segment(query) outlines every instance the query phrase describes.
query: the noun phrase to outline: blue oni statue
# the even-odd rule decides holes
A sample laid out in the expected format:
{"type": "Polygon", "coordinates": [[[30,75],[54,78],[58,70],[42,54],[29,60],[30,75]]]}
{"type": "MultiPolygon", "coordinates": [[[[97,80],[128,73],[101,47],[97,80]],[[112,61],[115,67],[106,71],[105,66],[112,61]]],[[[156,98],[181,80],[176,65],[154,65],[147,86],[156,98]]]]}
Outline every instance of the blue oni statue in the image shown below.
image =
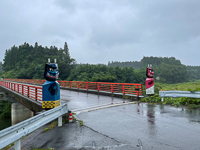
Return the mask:
{"type": "Polygon", "coordinates": [[[54,108],[60,106],[60,87],[58,82],[56,81],[58,78],[59,73],[58,72],[58,66],[55,58],[54,63],[50,63],[50,59],[49,58],[48,63],[45,64],[45,68],[44,77],[45,77],[47,81],[43,84],[42,89],[42,95],[43,93],[42,100],[42,108],[54,108]]]}

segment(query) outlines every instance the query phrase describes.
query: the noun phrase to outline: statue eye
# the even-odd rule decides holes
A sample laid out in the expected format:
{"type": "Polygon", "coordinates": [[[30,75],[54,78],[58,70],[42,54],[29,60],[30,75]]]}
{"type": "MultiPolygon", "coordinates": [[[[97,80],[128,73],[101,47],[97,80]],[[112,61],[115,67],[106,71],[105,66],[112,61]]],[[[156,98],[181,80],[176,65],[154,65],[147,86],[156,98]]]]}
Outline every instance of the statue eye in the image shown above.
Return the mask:
{"type": "Polygon", "coordinates": [[[51,68],[48,69],[51,71],[53,71],[53,69],[51,68]]]}

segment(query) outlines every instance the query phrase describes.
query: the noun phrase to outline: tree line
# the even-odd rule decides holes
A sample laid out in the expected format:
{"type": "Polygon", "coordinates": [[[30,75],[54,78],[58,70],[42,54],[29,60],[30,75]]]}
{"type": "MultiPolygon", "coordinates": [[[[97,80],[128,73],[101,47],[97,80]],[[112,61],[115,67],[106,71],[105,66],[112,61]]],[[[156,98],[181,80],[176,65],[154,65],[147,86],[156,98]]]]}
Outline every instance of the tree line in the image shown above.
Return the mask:
{"type": "Polygon", "coordinates": [[[101,82],[108,82],[127,83],[144,83],[145,81],[145,70],[137,70],[132,67],[128,67],[120,68],[119,66],[113,67],[109,67],[105,65],[95,65],[87,64],[85,65],[80,65],[76,68],[71,71],[70,75],[67,80],[72,81],[82,81],[101,82]],[[142,75],[140,74],[144,74],[144,76],[142,75]]]}
{"type": "Polygon", "coordinates": [[[76,67],[75,64],[75,59],[71,58],[69,52],[68,46],[66,42],[65,41],[64,48],[59,49],[54,46],[49,47],[51,48],[41,46],[36,42],[34,46],[30,45],[29,44],[25,42],[24,44],[17,47],[15,45],[10,49],[6,50],[4,59],[3,70],[3,76],[6,78],[10,78],[37,79],[43,79],[44,69],[45,63],[47,63],[49,57],[52,63],[53,61],[54,63],[54,59],[57,59],[57,63],[59,64],[60,79],[64,80],[64,79],[68,78],[71,70],[76,67]]]}
{"type": "Polygon", "coordinates": [[[56,58],[58,63],[59,69],[59,80],[80,81],[103,82],[133,83],[140,83],[144,84],[146,77],[146,68],[148,64],[152,64],[155,74],[154,76],[157,82],[168,83],[177,83],[200,79],[200,66],[186,66],[180,63],[182,62],[173,57],[143,57],[142,61],[116,62],[108,62],[108,65],[98,64],[100,65],[84,64],[77,64],[75,59],[71,58],[70,55],[68,46],[66,42],[64,43],[64,47],[59,49],[54,46],[49,47],[51,48],[41,46],[36,42],[34,46],[30,45],[26,42],[18,47],[15,46],[15,45],[6,51],[3,66],[3,72],[1,76],[3,76],[6,78],[13,78],[36,79],[44,79],[43,77],[45,62],[46,64],[49,57],[52,61],[56,58]]]}

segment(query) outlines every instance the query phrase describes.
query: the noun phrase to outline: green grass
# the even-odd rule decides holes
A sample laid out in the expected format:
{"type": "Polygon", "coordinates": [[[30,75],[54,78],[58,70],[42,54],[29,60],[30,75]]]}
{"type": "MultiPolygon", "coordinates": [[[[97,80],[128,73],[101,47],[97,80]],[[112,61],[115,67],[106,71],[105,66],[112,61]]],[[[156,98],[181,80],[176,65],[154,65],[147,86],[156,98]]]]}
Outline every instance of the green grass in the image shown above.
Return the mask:
{"type": "Polygon", "coordinates": [[[173,84],[157,83],[155,83],[155,91],[157,92],[162,89],[163,90],[173,90],[184,91],[188,91],[186,90],[190,89],[194,90],[200,88],[200,80],[196,80],[195,82],[188,82],[173,84]]]}

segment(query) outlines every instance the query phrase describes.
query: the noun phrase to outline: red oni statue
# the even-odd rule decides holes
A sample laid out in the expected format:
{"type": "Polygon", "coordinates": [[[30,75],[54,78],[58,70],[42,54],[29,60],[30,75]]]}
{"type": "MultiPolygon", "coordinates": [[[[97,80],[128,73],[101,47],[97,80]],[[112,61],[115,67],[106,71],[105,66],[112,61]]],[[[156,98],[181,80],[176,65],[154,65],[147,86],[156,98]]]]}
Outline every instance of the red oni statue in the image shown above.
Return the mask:
{"type": "Polygon", "coordinates": [[[154,81],[153,76],[154,74],[152,66],[150,66],[148,65],[146,72],[146,77],[147,75],[146,82],[146,94],[149,95],[154,95],[154,81]]]}

